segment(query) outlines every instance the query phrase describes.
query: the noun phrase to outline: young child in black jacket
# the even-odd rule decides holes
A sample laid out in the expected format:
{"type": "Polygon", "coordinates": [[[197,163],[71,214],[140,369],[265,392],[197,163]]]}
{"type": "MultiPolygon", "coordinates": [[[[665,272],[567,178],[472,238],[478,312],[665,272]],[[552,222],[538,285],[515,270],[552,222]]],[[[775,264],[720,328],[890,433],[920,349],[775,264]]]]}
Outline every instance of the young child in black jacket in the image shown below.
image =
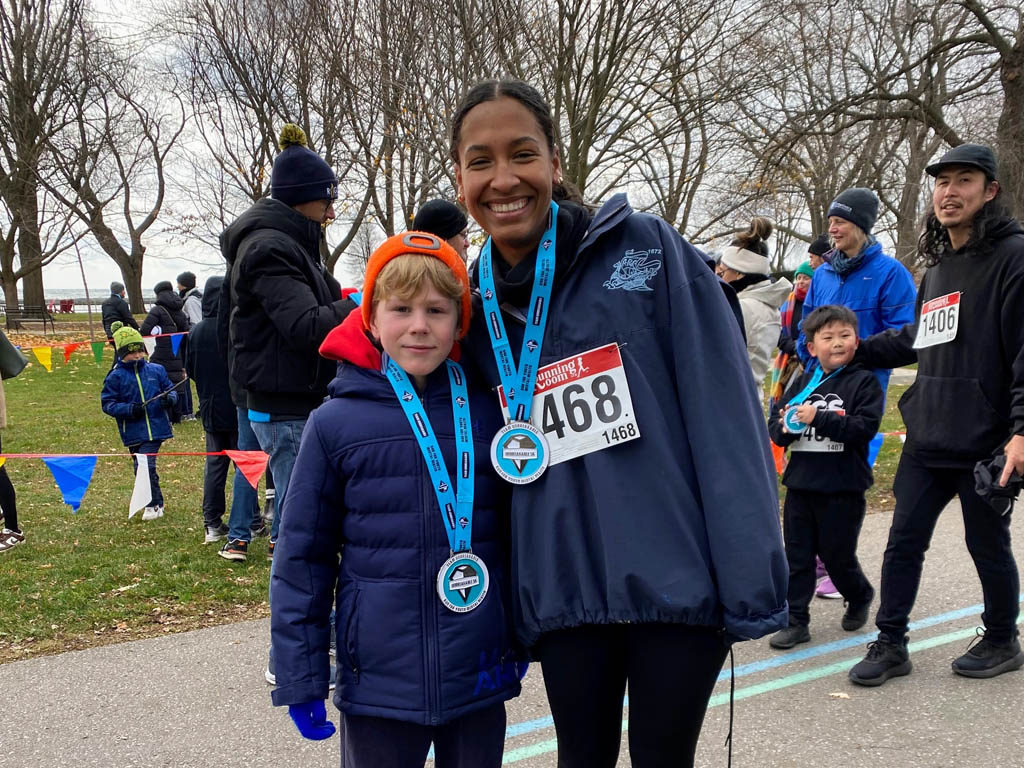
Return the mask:
{"type": "Polygon", "coordinates": [[[865,513],[865,492],[874,482],[868,459],[868,445],[880,426],[885,396],[872,371],[852,362],[858,343],[856,314],[844,306],[829,305],[818,308],[802,321],[809,351],[820,365],[793,381],[769,417],[769,432],[776,445],[791,448],[790,461],[781,480],[787,489],[784,511],[784,539],[789,568],[789,626],[772,636],[770,646],[784,650],[809,640],[809,605],[815,589],[815,555],[819,554],[836,586],[848,601],[841,627],[852,632],[865,625],[874,590],[858,563],[856,547],[865,513]]]}

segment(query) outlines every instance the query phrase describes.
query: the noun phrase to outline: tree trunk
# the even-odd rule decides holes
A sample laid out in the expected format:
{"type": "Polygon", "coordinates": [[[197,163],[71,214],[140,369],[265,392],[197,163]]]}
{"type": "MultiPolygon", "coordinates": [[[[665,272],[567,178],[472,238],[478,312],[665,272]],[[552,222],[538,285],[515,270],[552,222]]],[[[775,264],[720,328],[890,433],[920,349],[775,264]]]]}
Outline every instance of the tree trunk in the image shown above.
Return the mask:
{"type": "Polygon", "coordinates": [[[1002,58],[1000,76],[1004,96],[1003,107],[998,121],[996,142],[1000,169],[1000,184],[1003,190],[1003,202],[1013,215],[1019,217],[1024,216],[1024,33],[1012,50],[1012,56],[1002,58]]]}
{"type": "Polygon", "coordinates": [[[19,299],[17,289],[17,279],[12,276],[9,278],[5,273],[2,278],[2,286],[4,295],[5,303],[7,310],[17,309],[19,299]]]}
{"type": "Polygon", "coordinates": [[[18,254],[21,265],[19,271],[22,275],[22,300],[26,306],[41,306],[45,304],[43,291],[42,268],[42,246],[39,230],[38,215],[37,190],[34,183],[25,183],[22,187],[23,192],[20,198],[19,213],[18,254]]]}

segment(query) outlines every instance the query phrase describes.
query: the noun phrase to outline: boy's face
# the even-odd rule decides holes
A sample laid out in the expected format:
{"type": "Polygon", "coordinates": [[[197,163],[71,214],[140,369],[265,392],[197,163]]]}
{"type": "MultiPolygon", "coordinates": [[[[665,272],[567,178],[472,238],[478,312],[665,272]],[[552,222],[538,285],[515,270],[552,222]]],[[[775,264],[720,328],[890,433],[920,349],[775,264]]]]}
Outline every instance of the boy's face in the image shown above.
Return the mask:
{"type": "Polygon", "coordinates": [[[132,362],[146,358],[146,352],[142,351],[134,351],[122,355],[122,360],[125,362],[132,362]]]}
{"type": "Polygon", "coordinates": [[[458,316],[457,303],[441,294],[430,282],[410,301],[393,296],[379,302],[374,306],[370,324],[371,332],[391,358],[420,385],[424,384],[427,376],[440,366],[450,353],[455,339],[458,316]]]}
{"type": "Polygon", "coordinates": [[[859,344],[859,340],[855,329],[850,324],[835,321],[825,325],[816,332],[812,340],[808,341],[807,346],[809,354],[818,359],[823,370],[827,373],[851,362],[859,344]]]}

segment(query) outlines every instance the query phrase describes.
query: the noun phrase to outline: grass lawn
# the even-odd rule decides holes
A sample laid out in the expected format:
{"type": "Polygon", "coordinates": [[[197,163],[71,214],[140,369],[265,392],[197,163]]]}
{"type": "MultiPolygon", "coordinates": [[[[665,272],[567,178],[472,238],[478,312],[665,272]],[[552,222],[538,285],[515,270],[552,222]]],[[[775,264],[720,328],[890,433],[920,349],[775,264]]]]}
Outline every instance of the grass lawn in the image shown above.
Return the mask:
{"type": "MultiPolygon", "coordinates": [[[[81,347],[64,366],[62,350],[54,349],[54,368],[50,374],[34,360],[18,378],[4,382],[9,426],[2,434],[4,453],[123,453],[124,457],[100,458],[78,515],[64,504],[47,467],[38,459],[9,459],[6,466],[17,493],[19,521],[26,534],[26,542],[0,558],[0,662],[267,615],[268,564],[265,539],[253,543],[247,563],[232,563],[216,556],[217,544],[204,545],[201,510],[203,457],[161,457],[157,464],[166,501],[165,517],[146,523],[126,517],[134,479],[131,461],[120,440],[114,420],[101,412],[99,397],[104,377],[112,361],[112,350],[107,346],[101,366],[96,363],[88,346],[81,347]]],[[[163,444],[166,451],[204,451],[204,432],[199,421],[175,425],[175,438],[163,444]]],[[[78,329],[65,335],[12,334],[15,344],[52,344],[89,338],[78,329]]]]}

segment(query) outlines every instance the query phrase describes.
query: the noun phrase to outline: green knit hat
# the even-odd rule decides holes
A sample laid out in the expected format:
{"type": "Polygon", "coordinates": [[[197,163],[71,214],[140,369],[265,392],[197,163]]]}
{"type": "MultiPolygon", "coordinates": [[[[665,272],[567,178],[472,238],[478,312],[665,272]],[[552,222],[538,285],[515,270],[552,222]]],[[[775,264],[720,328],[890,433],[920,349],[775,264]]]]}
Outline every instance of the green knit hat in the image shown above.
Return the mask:
{"type": "Polygon", "coordinates": [[[111,326],[111,331],[117,353],[122,356],[128,354],[139,351],[146,352],[146,348],[142,336],[137,329],[125,325],[119,321],[115,321],[111,326]]]}
{"type": "Polygon", "coordinates": [[[796,269],[794,273],[794,277],[798,275],[805,275],[813,278],[813,269],[811,266],[809,261],[805,261],[796,269]]]}

